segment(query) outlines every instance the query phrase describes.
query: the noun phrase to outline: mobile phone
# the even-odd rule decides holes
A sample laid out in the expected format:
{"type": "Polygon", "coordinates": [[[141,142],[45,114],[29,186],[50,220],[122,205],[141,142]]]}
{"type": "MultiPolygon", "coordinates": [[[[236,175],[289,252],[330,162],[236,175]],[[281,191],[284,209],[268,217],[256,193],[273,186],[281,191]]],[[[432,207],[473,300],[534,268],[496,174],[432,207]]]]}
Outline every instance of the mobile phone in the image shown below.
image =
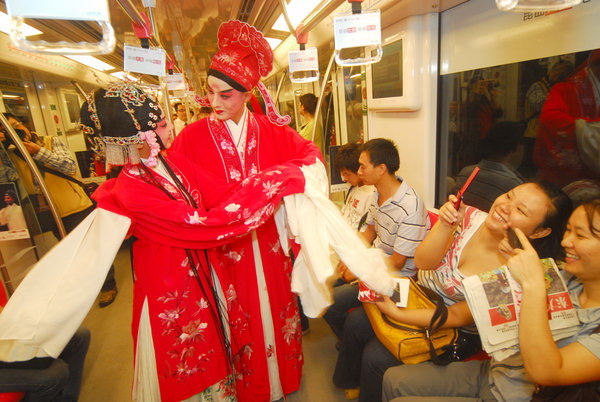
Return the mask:
{"type": "Polygon", "coordinates": [[[478,166],[476,166],[464,184],[461,188],[456,195],[457,199],[454,204],[454,208],[458,211],[463,196],[466,191],[478,173],[479,173],[480,169],[478,166]]]}
{"type": "Polygon", "coordinates": [[[516,233],[512,227],[508,227],[507,231],[507,235],[508,241],[511,247],[514,248],[518,248],[522,249],[523,247],[516,233]]]}
{"type": "Polygon", "coordinates": [[[401,296],[400,295],[400,286],[398,282],[396,282],[394,287],[392,296],[389,298],[395,303],[400,303],[401,296]]]}

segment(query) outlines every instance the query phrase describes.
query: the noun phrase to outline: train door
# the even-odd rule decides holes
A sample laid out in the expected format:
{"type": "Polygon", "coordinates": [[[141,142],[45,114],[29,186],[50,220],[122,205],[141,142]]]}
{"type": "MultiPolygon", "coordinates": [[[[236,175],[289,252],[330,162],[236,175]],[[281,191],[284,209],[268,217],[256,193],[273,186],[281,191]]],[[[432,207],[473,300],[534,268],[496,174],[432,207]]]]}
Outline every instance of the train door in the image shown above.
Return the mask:
{"type": "Polygon", "coordinates": [[[335,77],[337,84],[337,109],[339,112],[339,136],[340,144],[344,144],[350,142],[357,142],[361,143],[368,140],[367,129],[367,119],[366,88],[365,75],[363,66],[353,66],[336,68],[335,77]]]}

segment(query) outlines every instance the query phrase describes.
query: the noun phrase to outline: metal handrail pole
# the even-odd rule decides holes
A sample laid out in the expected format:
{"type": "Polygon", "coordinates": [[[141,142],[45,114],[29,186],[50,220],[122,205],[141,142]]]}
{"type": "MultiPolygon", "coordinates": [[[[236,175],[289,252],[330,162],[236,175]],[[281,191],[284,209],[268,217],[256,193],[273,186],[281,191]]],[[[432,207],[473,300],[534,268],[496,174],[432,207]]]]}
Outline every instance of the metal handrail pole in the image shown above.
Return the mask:
{"type": "MultiPolygon", "coordinates": [[[[321,86],[320,90],[320,94],[317,103],[315,114],[313,130],[313,142],[314,140],[314,135],[317,128],[318,120],[322,105],[326,84],[332,69],[334,60],[335,52],[333,52],[328,64],[321,86]]],[[[322,148],[321,150],[324,155],[325,147],[325,134],[323,131],[322,136],[322,148]]]]}
{"type": "Polygon", "coordinates": [[[286,70],[284,69],[282,73],[282,75],[277,86],[277,88],[274,100],[276,101],[274,102],[279,102],[279,97],[281,90],[282,89],[284,80],[286,76],[286,70]]]}
{"type": "MultiPolygon", "coordinates": [[[[140,13],[133,3],[129,0],[117,0],[117,2],[123,9],[133,22],[137,23],[136,24],[144,26],[146,22],[145,21],[140,13]]],[[[150,43],[155,47],[163,48],[162,44],[161,44],[156,32],[153,32],[151,37],[149,39],[150,43]]]]}

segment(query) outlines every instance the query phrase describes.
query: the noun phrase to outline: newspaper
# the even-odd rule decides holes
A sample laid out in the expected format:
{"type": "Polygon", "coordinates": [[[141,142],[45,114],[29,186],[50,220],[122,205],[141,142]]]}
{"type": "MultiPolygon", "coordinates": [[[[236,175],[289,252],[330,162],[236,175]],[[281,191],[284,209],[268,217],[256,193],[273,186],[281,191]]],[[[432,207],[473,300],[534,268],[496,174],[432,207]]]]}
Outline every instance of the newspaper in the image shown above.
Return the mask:
{"type": "MultiPolygon", "coordinates": [[[[519,348],[518,325],[522,290],[520,286],[514,279],[505,265],[495,270],[468,277],[463,280],[464,293],[482,341],[482,345],[485,351],[497,360],[502,360],[518,352],[519,348]]],[[[552,259],[541,259],[546,271],[546,285],[548,296],[548,315],[550,327],[555,340],[566,338],[576,333],[579,322],[567,289],[555,263],[552,259]]]]}

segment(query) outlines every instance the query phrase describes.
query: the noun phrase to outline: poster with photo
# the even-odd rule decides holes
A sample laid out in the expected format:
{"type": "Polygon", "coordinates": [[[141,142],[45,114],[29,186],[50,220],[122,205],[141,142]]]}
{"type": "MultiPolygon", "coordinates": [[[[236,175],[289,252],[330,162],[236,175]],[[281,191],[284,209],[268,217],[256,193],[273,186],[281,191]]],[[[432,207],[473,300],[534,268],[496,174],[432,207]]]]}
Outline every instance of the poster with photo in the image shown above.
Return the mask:
{"type": "Polygon", "coordinates": [[[18,194],[17,189],[14,183],[10,182],[6,183],[0,183],[0,241],[5,241],[19,239],[25,239],[30,237],[18,194]]]}

